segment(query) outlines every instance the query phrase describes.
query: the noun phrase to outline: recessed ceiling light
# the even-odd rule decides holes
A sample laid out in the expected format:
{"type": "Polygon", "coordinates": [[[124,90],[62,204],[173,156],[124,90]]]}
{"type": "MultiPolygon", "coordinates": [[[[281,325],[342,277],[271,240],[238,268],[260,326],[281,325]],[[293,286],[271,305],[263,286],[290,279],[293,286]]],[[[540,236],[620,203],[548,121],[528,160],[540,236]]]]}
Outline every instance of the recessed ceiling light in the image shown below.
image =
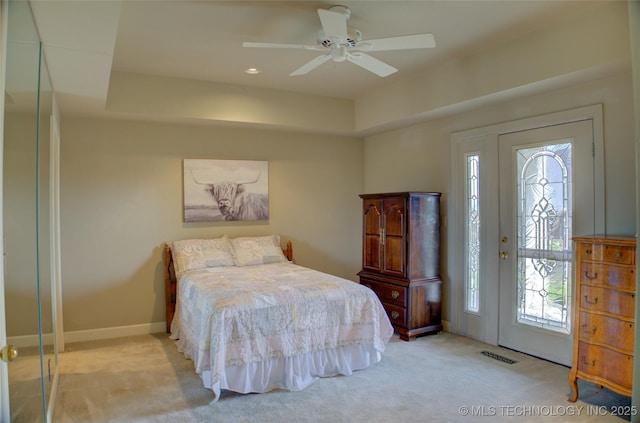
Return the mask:
{"type": "Polygon", "coordinates": [[[253,67],[247,69],[246,68],[245,73],[252,75],[255,75],[260,73],[261,71],[260,69],[253,67]]]}

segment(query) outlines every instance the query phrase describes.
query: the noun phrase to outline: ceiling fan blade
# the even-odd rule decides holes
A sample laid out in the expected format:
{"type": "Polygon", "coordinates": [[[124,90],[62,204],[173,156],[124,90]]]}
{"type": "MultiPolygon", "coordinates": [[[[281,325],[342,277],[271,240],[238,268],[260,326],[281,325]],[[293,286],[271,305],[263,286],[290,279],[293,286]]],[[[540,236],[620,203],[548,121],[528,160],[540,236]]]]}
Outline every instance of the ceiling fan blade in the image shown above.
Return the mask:
{"type": "Polygon", "coordinates": [[[343,13],[325,9],[318,9],[318,13],[325,36],[334,40],[338,43],[344,43],[347,39],[347,16],[343,13]]]}
{"type": "Polygon", "coordinates": [[[312,60],[299,68],[290,74],[290,76],[296,76],[303,75],[309,72],[324,63],[331,59],[331,55],[321,55],[312,60]]]}
{"type": "Polygon", "coordinates": [[[373,57],[363,53],[356,53],[352,54],[348,54],[346,57],[349,61],[381,77],[385,77],[397,71],[397,69],[373,57]]]}
{"type": "Polygon", "coordinates": [[[270,43],[248,42],[243,42],[242,46],[252,48],[270,48],[293,49],[316,50],[326,50],[326,48],[322,46],[318,45],[314,46],[315,45],[290,44],[280,43],[270,43]]]}
{"type": "Polygon", "coordinates": [[[360,41],[355,47],[357,50],[370,52],[371,51],[382,51],[395,50],[410,49],[431,48],[435,47],[435,40],[432,34],[427,33],[425,34],[421,34],[393,37],[360,41]]]}

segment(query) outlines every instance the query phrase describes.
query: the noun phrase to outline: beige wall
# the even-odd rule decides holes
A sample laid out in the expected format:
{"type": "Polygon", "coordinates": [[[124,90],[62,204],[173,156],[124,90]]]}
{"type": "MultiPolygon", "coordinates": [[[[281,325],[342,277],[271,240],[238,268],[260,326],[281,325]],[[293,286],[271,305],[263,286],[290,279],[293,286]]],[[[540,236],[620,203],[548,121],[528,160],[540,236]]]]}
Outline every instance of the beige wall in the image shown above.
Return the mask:
{"type": "Polygon", "coordinates": [[[296,263],[355,280],[360,263],[360,211],[358,194],[363,190],[363,153],[362,140],[355,138],[212,126],[147,123],[118,120],[63,119],[61,161],[61,214],[63,299],[65,332],[160,322],[164,321],[164,283],[161,263],[163,242],[171,240],[202,237],[263,235],[273,233],[280,234],[284,241],[292,239],[296,263]],[[183,223],[182,214],[182,158],[269,160],[270,220],[267,224],[252,222],[183,223]]]}
{"type": "MultiPolygon", "coordinates": [[[[626,71],[587,83],[580,84],[546,93],[491,105],[480,109],[366,138],[364,146],[365,180],[365,192],[376,192],[408,190],[442,191],[442,216],[446,217],[450,200],[448,193],[450,186],[450,153],[449,140],[452,132],[595,104],[603,104],[604,121],[606,228],[608,233],[634,234],[636,230],[635,187],[635,160],[633,98],[631,73],[626,71]]],[[[450,289],[446,267],[456,265],[447,256],[447,227],[443,224],[442,272],[444,287],[443,317],[449,321],[450,289]]]]}
{"type": "MultiPolygon", "coordinates": [[[[582,15],[551,23],[548,29],[471,56],[454,60],[373,91],[355,102],[355,125],[340,120],[324,128],[296,119],[306,133],[278,131],[275,127],[297,127],[277,116],[254,121],[238,114],[237,121],[271,125],[271,131],[222,125],[154,123],[62,117],[61,197],[62,227],[62,266],[65,332],[159,322],[164,320],[161,256],[162,242],[173,239],[205,236],[278,234],[293,240],[297,262],[354,280],[360,265],[360,192],[430,190],[443,192],[443,217],[448,212],[449,168],[449,136],[456,131],[598,103],[604,105],[607,229],[612,232],[635,232],[635,194],[627,13],[624,2],[611,2],[586,9],[582,15]],[[208,158],[269,160],[271,219],[268,224],[182,224],[181,162],[183,158],[208,158]],[[325,130],[340,133],[352,127],[365,132],[386,127],[401,128],[362,139],[316,133],[325,130]],[[595,26],[604,37],[591,38],[595,26]],[[583,40],[592,42],[586,55],[583,40]]],[[[170,105],[153,104],[137,110],[122,90],[110,92],[110,106],[169,120],[183,115],[162,116],[170,105]]],[[[443,235],[444,319],[448,319],[449,286],[447,285],[446,226],[443,235]]],[[[229,116],[187,115],[193,118],[233,121],[229,116]]],[[[178,90],[180,96],[198,91],[178,90]]],[[[338,109],[351,107],[343,101],[338,109]]]]}
{"type": "MultiPolygon", "coordinates": [[[[61,168],[62,264],[65,331],[154,323],[164,321],[164,298],[161,262],[162,243],[168,240],[228,234],[234,236],[275,233],[293,241],[297,263],[355,280],[360,264],[360,208],[359,193],[410,190],[443,191],[442,214],[446,217],[449,185],[449,136],[455,131],[602,102],[604,110],[607,231],[623,233],[635,233],[635,175],[631,75],[627,71],[597,80],[534,96],[511,101],[371,137],[364,139],[213,126],[148,123],[114,120],[63,119],[61,168]],[[268,160],[270,172],[270,223],[182,223],[182,158],[203,158],[268,160]]],[[[443,226],[444,318],[448,320],[449,285],[447,275],[446,230],[443,226]]]]}
{"type": "Polygon", "coordinates": [[[36,261],[36,121],[34,113],[6,113],[4,129],[3,198],[4,208],[3,213],[4,245],[7,255],[5,259],[5,298],[7,322],[7,335],[11,337],[15,336],[36,334],[38,330],[37,282],[36,261]]]}

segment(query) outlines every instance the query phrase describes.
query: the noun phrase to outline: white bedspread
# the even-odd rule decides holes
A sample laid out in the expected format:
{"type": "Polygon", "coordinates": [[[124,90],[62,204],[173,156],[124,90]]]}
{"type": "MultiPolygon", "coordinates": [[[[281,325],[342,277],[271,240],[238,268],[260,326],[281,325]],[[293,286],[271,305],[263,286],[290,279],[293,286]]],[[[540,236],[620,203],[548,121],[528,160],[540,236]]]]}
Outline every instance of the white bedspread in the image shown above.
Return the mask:
{"type": "Polygon", "coordinates": [[[177,339],[178,349],[194,361],[196,372],[201,375],[205,386],[213,390],[217,401],[221,388],[245,392],[262,392],[276,388],[296,390],[303,389],[319,377],[347,374],[379,361],[393,330],[385,311],[374,292],[357,283],[289,263],[276,263],[264,265],[220,267],[191,271],[184,274],[178,284],[178,300],[171,330],[173,339],[177,339]],[[267,373],[260,375],[261,382],[254,384],[255,372],[267,373]]]}

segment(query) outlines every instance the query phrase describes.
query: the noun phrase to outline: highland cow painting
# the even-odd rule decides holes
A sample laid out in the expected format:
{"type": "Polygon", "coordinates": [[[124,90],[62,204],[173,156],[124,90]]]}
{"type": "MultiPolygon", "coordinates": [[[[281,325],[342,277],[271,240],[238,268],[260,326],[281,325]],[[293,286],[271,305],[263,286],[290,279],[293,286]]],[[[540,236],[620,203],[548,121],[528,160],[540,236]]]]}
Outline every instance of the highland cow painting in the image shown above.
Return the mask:
{"type": "Polygon", "coordinates": [[[268,197],[268,161],[228,160],[192,159],[184,159],[183,163],[184,199],[184,222],[220,221],[259,221],[268,220],[269,216],[268,197]]]}

